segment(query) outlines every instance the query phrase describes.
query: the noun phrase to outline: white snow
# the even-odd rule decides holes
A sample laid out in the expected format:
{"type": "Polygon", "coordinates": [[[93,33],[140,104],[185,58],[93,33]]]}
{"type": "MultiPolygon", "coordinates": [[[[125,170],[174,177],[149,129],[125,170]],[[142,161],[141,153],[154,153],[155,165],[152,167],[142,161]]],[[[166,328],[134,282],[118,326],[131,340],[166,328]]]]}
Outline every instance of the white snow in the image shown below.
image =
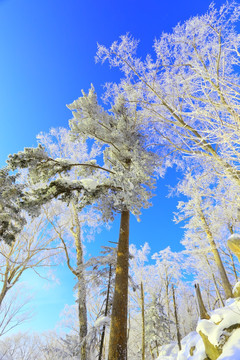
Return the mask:
{"type": "Polygon", "coordinates": [[[158,359],[156,360],[188,360],[204,360],[206,357],[204,346],[202,340],[200,336],[196,331],[189,333],[186,337],[182,339],[181,344],[182,349],[179,353],[178,344],[174,343],[167,345],[162,346],[161,350],[160,350],[158,359]],[[192,347],[196,347],[195,348],[193,352],[193,356],[190,355],[190,350],[192,347]]]}
{"type": "Polygon", "coordinates": [[[204,345],[201,336],[197,333],[201,331],[206,335],[212,344],[216,345],[220,345],[222,341],[226,341],[223,347],[221,356],[217,359],[222,360],[240,360],[240,329],[236,329],[229,333],[226,332],[226,329],[233,325],[238,324],[240,325],[240,298],[235,299],[230,299],[226,302],[226,306],[215,310],[210,313],[210,320],[200,320],[197,327],[197,332],[192,332],[185,337],[181,341],[182,350],[180,352],[176,343],[162,346],[157,360],[204,360],[206,357],[204,345]],[[227,339],[222,335],[230,335],[229,339],[227,339]],[[190,355],[190,350],[192,347],[193,355],[190,355]]]}
{"type": "Polygon", "coordinates": [[[84,187],[87,191],[91,191],[95,190],[98,185],[98,182],[95,180],[89,178],[78,180],[74,180],[64,177],[59,179],[58,179],[54,182],[57,182],[62,185],[68,187],[77,186],[75,185],[80,185],[84,187]]]}
{"type": "Polygon", "coordinates": [[[83,185],[86,190],[91,191],[95,190],[98,184],[99,183],[95,180],[88,178],[84,179],[81,179],[80,181],[82,185],[83,185]]]}
{"type": "Polygon", "coordinates": [[[223,353],[221,355],[218,359],[221,360],[235,360],[240,359],[240,329],[235,329],[237,330],[234,330],[231,336],[227,342],[223,349],[223,353]]]}
{"type": "Polygon", "coordinates": [[[233,294],[240,288],[240,281],[238,282],[237,282],[233,288],[233,292],[232,290],[233,294]]]}
{"type": "Polygon", "coordinates": [[[163,345],[160,350],[158,359],[156,360],[173,360],[177,359],[177,355],[179,350],[178,347],[177,343],[170,343],[172,344],[163,345]]]}
{"type": "Polygon", "coordinates": [[[110,324],[110,318],[107,316],[101,315],[103,316],[101,316],[95,321],[94,326],[96,328],[98,328],[104,325],[106,325],[110,324]]]}
{"type": "Polygon", "coordinates": [[[211,343],[216,346],[220,344],[221,340],[221,336],[227,328],[228,328],[232,325],[236,324],[240,324],[240,300],[237,299],[226,307],[218,309],[214,310],[214,311],[209,320],[203,320],[199,321],[197,328],[197,332],[200,331],[206,335],[211,343]]]}
{"type": "Polygon", "coordinates": [[[178,353],[177,360],[186,360],[188,359],[193,360],[191,359],[198,360],[204,360],[206,357],[204,345],[202,340],[200,336],[197,332],[192,332],[186,336],[182,341],[181,343],[182,347],[182,350],[178,353]],[[193,356],[190,355],[190,350],[192,347],[196,347],[193,351],[193,356]]]}
{"type": "Polygon", "coordinates": [[[231,240],[229,241],[234,240],[240,240],[240,234],[235,234],[237,233],[233,234],[228,238],[228,241],[231,240]]]}
{"type": "Polygon", "coordinates": [[[12,284],[8,282],[7,281],[7,285],[6,286],[8,290],[10,288],[14,285],[12,284]]]}

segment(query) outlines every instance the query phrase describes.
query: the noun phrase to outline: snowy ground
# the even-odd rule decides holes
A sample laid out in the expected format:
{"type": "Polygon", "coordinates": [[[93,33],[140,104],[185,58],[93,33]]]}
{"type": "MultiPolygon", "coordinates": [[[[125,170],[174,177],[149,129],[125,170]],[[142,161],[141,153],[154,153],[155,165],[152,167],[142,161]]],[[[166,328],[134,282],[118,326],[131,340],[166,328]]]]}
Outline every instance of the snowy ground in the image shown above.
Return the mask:
{"type": "Polygon", "coordinates": [[[221,360],[240,360],[240,329],[236,329],[230,332],[225,331],[230,327],[239,324],[240,327],[240,298],[229,300],[224,308],[217,309],[211,312],[209,320],[200,320],[197,327],[197,332],[192,332],[182,339],[181,343],[182,347],[182,351],[178,351],[178,347],[176,343],[162,346],[158,360],[204,360],[206,356],[204,345],[201,337],[198,332],[200,331],[205,334],[213,345],[220,346],[224,342],[222,349],[222,353],[218,359],[221,360]],[[189,353],[192,348],[192,355],[189,353]],[[226,340],[226,336],[230,336],[230,337],[226,340]]]}

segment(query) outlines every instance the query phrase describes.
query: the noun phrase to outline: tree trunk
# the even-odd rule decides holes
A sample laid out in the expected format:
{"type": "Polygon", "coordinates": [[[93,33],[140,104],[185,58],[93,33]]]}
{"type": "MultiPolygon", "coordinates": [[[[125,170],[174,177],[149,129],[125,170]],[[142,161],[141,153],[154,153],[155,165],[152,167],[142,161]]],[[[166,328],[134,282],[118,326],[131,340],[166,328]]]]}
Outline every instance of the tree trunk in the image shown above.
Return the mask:
{"type": "MultiPolygon", "coordinates": [[[[110,293],[111,280],[112,272],[111,265],[110,263],[109,272],[109,276],[108,285],[107,294],[105,310],[104,316],[106,317],[108,314],[109,297],[110,293]]],[[[105,333],[106,326],[104,324],[101,336],[100,347],[99,355],[98,360],[101,360],[102,358],[103,348],[105,333]]]]}
{"type": "Polygon", "coordinates": [[[197,299],[198,307],[200,315],[200,319],[210,319],[210,316],[208,314],[203,302],[200,290],[199,284],[195,284],[196,297],[197,299]]]}
{"type": "Polygon", "coordinates": [[[200,215],[203,225],[205,231],[214,257],[214,259],[220,274],[222,282],[222,286],[224,290],[227,299],[233,297],[232,292],[232,287],[227,276],[224,265],[223,265],[222,261],[212,234],[210,229],[203,212],[201,208],[200,209],[200,215]]]}
{"type": "Polygon", "coordinates": [[[213,272],[210,264],[206,255],[205,254],[205,259],[207,263],[212,276],[216,292],[217,295],[220,303],[224,308],[224,303],[219,290],[217,284],[216,279],[213,272]]]}
{"type": "Polygon", "coordinates": [[[115,282],[115,286],[112,309],[111,324],[110,328],[109,351],[108,360],[127,360],[127,332],[128,288],[128,280],[129,246],[129,220],[130,216],[129,211],[126,210],[121,212],[121,219],[119,239],[117,255],[116,275],[115,282]]]}
{"type": "Polygon", "coordinates": [[[142,360],[145,360],[145,316],[144,301],[144,297],[143,284],[141,281],[141,302],[142,318],[142,360]]]}
{"type": "MultiPolygon", "coordinates": [[[[231,260],[233,270],[236,282],[238,282],[238,276],[235,264],[232,253],[230,249],[231,248],[228,248],[228,252],[231,260]]],[[[232,235],[234,234],[233,227],[230,225],[228,226],[231,234],[232,235]]]]}
{"type": "Polygon", "coordinates": [[[149,345],[150,353],[153,360],[155,359],[152,348],[151,349],[151,345],[149,345]]]}
{"type": "Polygon", "coordinates": [[[212,276],[215,288],[219,301],[222,306],[223,307],[224,307],[224,303],[219,290],[217,284],[214,274],[212,272],[212,276]]]}
{"type": "Polygon", "coordinates": [[[81,360],[88,360],[87,355],[86,337],[87,335],[87,315],[86,296],[86,292],[85,279],[83,265],[83,252],[81,238],[81,226],[79,221],[77,208],[73,204],[73,212],[74,218],[75,228],[72,232],[74,236],[76,249],[77,253],[77,265],[78,271],[77,275],[78,281],[78,308],[79,330],[79,338],[81,346],[81,360]]]}
{"type": "Polygon", "coordinates": [[[177,337],[178,345],[180,352],[181,350],[181,339],[179,327],[179,324],[177,312],[177,308],[176,304],[175,295],[174,285],[172,283],[172,291],[173,299],[174,311],[176,327],[177,337]]]}

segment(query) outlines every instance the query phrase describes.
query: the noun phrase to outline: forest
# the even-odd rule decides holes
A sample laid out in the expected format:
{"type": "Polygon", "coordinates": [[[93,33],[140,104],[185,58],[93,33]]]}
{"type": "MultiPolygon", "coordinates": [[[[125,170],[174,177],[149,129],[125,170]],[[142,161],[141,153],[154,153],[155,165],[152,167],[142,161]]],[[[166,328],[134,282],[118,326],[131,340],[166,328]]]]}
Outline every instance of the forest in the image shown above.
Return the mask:
{"type": "Polygon", "coordinates": [[[228,1],[218,9],[213,3],[204,15],[194,17],[174,27],[171,33],[163,33],[153,44],[154,56],[138,57],[138,41],[128,33],[107,47],[99,43],[95,62],[106,63],[122,73],[118,82],[106,83],[103,98],[99,98],[93,85],[77,99],[67,106],[71,113],[68,127],[52,127],[48,133],[42,132],[37,135],[38,147],[26,147],[21,151],[9,155],[0,173],[0,360],[52,360],[56,359],[107,360],[138,360],[237,359],[240,354],[239,330],[240,326],[239,296],[240,226],[240,37],[239,28],[240,4],[228,1]],[[62,261],[77,280],[73,290],[76,305],[65,307],[62,321],[69,331],[61,335],[54,331],[43,334],[16,334],[2,337],[32,315],[25,310],[26,301],[19,283],[24,273],[30,269],[37,273],[39,269],[52,267],[62,261]],[[159,183],[171,167],[179,177],[177,186],[169,190],[169,196],[180,198],[173,220],[184,228],[184,235],[181,241],[183,251],[173,252],[170,246],[151,255],[151,228],[146,243],[139,247],[128,241],[131,230],[130,215],[140,221],[142,210],[149,208],[159,183]],[[110,229],[117,217],[120,217],[119,237],[115,239],[96,256],[84,258],[89,244],[84,240],[106,227],[110,229]],[[224,356],[225,346],[231,342],[238,350],[230,357],[224,356]],[[236,314],[230,320],[231,311],[236,314]],[[219,325],[219,330],[210,330],[219,325]]]}

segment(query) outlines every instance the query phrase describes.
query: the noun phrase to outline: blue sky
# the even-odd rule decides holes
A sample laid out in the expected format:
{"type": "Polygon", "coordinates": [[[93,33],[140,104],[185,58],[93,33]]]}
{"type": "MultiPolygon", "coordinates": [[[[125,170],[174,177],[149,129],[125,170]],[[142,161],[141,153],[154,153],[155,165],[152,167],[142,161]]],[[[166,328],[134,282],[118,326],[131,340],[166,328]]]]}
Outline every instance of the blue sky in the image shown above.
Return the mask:
{"type": "MultiPolygon", "coordinates": [[[[140,39],[139,54],[143,56],[152,50],[153,40],[161,35],[162,31],[170,32],[172,27],[190,17],[207,11],[210,1],[174,0],[122,0],[118,1],[102,0],[0,0],[0,151],[0,166],[4,166],[7,155],[21,150],[25,147],[36,145],[35,137],[41,131],[48,132],[51,127],[67,126],[72,113],[65,106],[81,95],[81,89],[87,91],[92,82],[100,97],[102,90],[102,85],[106,82],[118,80],[120,75],[117,69],[110,70],[107,65],[95,64],[94,59],[98,43],[109,45],[121,35],[129,32],[136,38],[140,39]]],[[[154,207],[144,211],[141,224],[133,218],[131,222],[130,241],[139,246],[148,241],[154,253],[170,245],[173,251],[181,250],[179,243],[184,231],[172,222],[172,212],[176,210],[177,199],[167,199],[167,184],[174,186],[179,175],[171,169],[164,180],[159,181],[157,195],[153,200],[154,207]]],[[[24,274],[24,281],[29,282],[35,297],[34,307],[36,315],[34,319],[28,323],[27,328],[40,331],[53,328],[65,303],[73,304],[72,288],[75,282],[65,266],[56,272],[61,284],[45,289],[42,281],[32,273],[24,274]]],[[[103,233],[97,237],[94,246],[95,251],[102,245],[108,245],[108,240],[117,241],[118,218],[112,231],[103,233]]],[[[218,1],[214,3],[219,7],[225,1],[218,1]]],[[[89,251],[93,251],[93,246],[87,244],[89,251]]]]}

